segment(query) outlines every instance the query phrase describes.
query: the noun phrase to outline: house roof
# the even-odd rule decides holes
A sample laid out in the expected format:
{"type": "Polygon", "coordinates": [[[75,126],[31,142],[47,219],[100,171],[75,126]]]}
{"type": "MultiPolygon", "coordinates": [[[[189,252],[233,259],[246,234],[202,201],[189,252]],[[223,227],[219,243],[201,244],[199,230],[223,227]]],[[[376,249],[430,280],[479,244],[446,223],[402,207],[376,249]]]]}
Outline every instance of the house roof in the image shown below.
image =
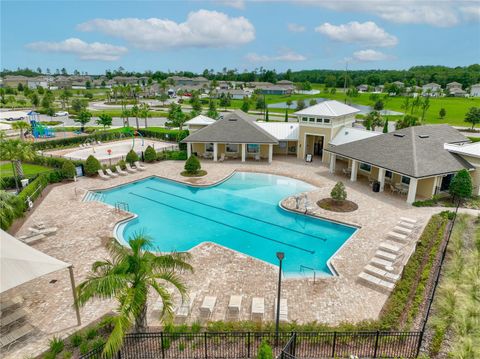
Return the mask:
{"type": "Polygon", "coordinates": [[[381,135],[381,133],[373,131],[368,131],[368,130],[351,127],[342,127],[333,139],[329,143],[329,145],[336,146],[342,145],[348,143],[376,136],[381,135]]]}
{"type": "Polygon", "coordinates": [[[342,103],[335,100],[327,100],[294,113],[296,115],[318,116],[327,117],[337,117],[360,112],[360,110],[342,103]]]}
{"type": "Polygon", "coordinates": [[[444,143],[460,143],[469,141],[463,135],[453,128],[447,125],[430,125],[426,126],[416,126],[377,136],[337,146],[327,146],[327,151],[389,170],[407,176],[417,178],[427,177],[455,172],[465,168],[469,169],[474,167],[461,157],[444,149],[444,143]]]}
{"type": "Polygon", "coordinates": [[[216,142],[219,143],[241,143],[264,144],[276,144],[278,143],[277,139],[255,123],[255,118],[246,114],[243,111],[237,110],[224,116],[224,118],[191,134],[180,142],[185,143],[191,142],[206,143],[216,142]]]}
{"type": "Polygon", "coordinates": [[[450,144],[446,144],[445,143],[444,148],[450,152],[457,153],[463,155],[470,156],[478,158],[480,158],[480,142],[474,142],[472,143],[450,144]]]}
{"type": "Polygon", "coordinates": [[[185,124],[190,125],[209,125],[215,122],[215,120],[209,117],[203,115],[199,115],[185,122],[185,124]]]}
{"type": "Polygon", "coordinates": [[[439,84],[435,83],[430,83],[423,85],[423,87],[441,87],[439,84]]]}
{"type": "Polygon", "coordinates": [[[281,141],[298,141],[299,133],[299,123],[273,122],[256,122],[255,124],[260,127],[278,140],[281,141]]]}
{"type": "Polygon", "coordinates": [[[456,86],[460,85],[461,86],[462,84],[458,82],[454,81],[455,82],[451,82],[446,85],[448,86],[452,86],[452,85],[456,86]]]}

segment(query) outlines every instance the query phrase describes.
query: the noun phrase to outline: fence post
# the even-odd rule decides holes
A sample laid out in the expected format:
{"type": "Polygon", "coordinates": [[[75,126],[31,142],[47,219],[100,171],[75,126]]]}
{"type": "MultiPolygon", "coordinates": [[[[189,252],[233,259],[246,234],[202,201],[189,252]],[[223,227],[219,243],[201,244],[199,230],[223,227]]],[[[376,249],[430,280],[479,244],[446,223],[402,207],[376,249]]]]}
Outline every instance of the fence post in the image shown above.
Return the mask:
{"type": "Polygon", "coordinates": [[[377,329],[375,343],[374,354],[374,358],[377,358],[378,343],[379,339],[379,332],[377,329]]]}
{"type": "Polygon", "coordinates": [[[335,330],[333,340],[332,353],[331,357],[333,358],[335,357],[335,353],[336,339],[337,333],[335,330]]]}
{"type": "Polygon", "coordinates": [[[160,333],[161,339],[161,344],[162,358],[165,358],[164,342],[163,332],[160,333]]]}
{"type": "Polygon", "coordinates": [[[207,334],[205,331],[204,336],[204,345],[205,355],[205,359],[208,359],[207,346],[207,334]]]}
{"type": "Polygon", "coordinates": [[[250,358],[251,350],[251,346],[250,348],[251,343],[250,338],[250,332],[248,332],[247,335],[247,358],[250,358]]]}
{"type": "Polygon", "coordinates": [[[294,358],[296,354],[296,345],[297,333],[295,332],[293,332],[293,347],[292,354],[294,358]]]}
{"type": "Polygon", "coordinates": [[[121,359],[121,352],[120,349],[117,353],[117,359],[121,359]]]}

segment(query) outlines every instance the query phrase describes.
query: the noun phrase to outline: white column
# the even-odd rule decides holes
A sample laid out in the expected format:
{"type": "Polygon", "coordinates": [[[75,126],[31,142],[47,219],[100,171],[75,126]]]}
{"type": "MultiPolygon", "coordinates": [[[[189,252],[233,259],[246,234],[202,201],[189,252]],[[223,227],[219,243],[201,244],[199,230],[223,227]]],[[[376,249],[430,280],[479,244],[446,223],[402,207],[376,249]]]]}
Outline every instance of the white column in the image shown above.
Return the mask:
{"type": "Polygon", "coordinates": [[[245,162],[246,158],[246,145],[247,144],[243,143],[241,145],[241,161],[244,162],[245,162]]]}
{"type": "Polygon", "coordinates": [[[333,174],[335,173],[336,161],[336,154],[330,153],[330,163],[329,172],[333,174]]]}
{"type": "Polygon", "coordinates": [[[379,168],[378,176],[378,180],[380,183],[380,190],[378,191],[382,192],[384,191],[385,183],[385,176],[386,170],[383,168],[379,168]]]}
{"type": "Polygon", "coordinates": [[[213,161],[216,162],[218,158],[218,144],[216,143],[214,143],[214,150],[213,157],[213,161]]]}
{"type": "Polygon", "coordinates": [[[190,142],[188,142],[187,145],[187,157],[188,159],[191,155],[192,151],[192,147],[190,142]]]}
{"type": "Polygon", "coordinates": [[[269,144],[268,160],[269,163],[271,163],[273,158],[273,144],[269,144]]]}
{"type": "Polygon", "coordinates": [[[351,167],[352,165],[351,172],[351,181],[354,182],[357,180],[358,162],[357,160],[352,160],[351,167]]]}
{"type": "Polygon", "coordinates": [[[439,177],[437,176],[433,178],[435,179],[434,180],[432,190],[432,198],[435,194],[438,182],[439,177]]]}
{"type": "Polygon", "coordinates": [[[418,180],[414,178],[410,178],[410,182],[409,187],[407,198],[407,203],[411,204],[414,202],[415,202],[416,197],[417,187],[418,180]]]}

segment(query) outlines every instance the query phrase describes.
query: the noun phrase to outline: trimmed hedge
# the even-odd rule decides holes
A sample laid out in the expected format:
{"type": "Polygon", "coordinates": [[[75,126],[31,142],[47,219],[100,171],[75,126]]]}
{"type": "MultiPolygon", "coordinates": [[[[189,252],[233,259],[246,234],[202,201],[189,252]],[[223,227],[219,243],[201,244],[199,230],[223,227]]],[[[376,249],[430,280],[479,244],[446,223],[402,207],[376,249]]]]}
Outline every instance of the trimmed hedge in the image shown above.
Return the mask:
{"type": "Polygon", "coordinates": [[[169,151],[161,152],[157,153],[157,161],[166,160],[187,160],[187,152],[185,151],[179,150],[181,151],[169,151]]]}

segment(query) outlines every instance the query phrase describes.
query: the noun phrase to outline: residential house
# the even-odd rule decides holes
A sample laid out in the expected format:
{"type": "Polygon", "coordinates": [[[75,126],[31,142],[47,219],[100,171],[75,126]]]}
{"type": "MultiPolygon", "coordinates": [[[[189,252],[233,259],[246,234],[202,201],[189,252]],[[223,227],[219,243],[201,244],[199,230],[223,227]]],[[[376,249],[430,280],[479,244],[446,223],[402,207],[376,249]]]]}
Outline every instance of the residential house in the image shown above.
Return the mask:
{"type": "Polygon", "coordinates": [[[455,88],[463,89],[462,88],[462,84],[457,82],[451,82],[446,85],[446,89],[451,90],[455,88]]]}
{"type": "Polygon", "coordinates": [[[8,75],[3,78],[3,85],[4,87],[17,88],[20,83],[23,86],[27,86],[29,78],[25,76],[9,75],[8,75]]]}
{"type": "Polygon", "coordinates": [[[383,85],[378,85],[374,87],[374,92],[377,93],[382,93],[384,90],[385,86],[383,85]]]}
{"type": "Polygon", "coordinates": [[[172,82],[176,86],[190,86],[201,87],[203,86],[208,87],[209,84],[209,80],[204,77],[196,77],[192,78],[180,76],[172,76],[168,78],[167,79],[168,82],[172,82]]]}
{"type": "Polygon", "coordinates": [[[429,83],[427,84],[422,86],[422,92],[425,96],[425,94],[429,94],[432,96],[436,96],[440,94],[442,90],[441,86],[439,84],[433,83],[429,83]]]}
{"type": "Polygon", "coordinates": [[[369,86],[366,84],[362,84],[356,87],[356,89],[360,92],[368,92],[369,86]]]}
{"type": "Polygon", "coordinates": [[[480,154],[479,147],[471,145],[468,139],[455,129],[447,125],[429,125],[427,126],[416,126],[335,146],[330,144],[325,150],[330,153],[330,171],[335,172],[336,164],[341,163],[350,170],[350,181],[356,181],[358,176],[364,176],[372,181],[377,180],[380,184],[380,191],[384,191],[386,186],[394,192],[402,192],[406,194],[408,203],[412,203],[419,199],[427,199],[436,194],[448,191],[450,183],[455,173],[463,169],[474,171],[474,179],[476,188],[480,184],[478,176],[478,158],[480,154]],[[475,157],[476,166],[471,163],[469,156],[475,157]],[[450,150],[450,146],[454,147],[457,151],[450,150]]]}
{"type": "Polygon", "coordinates": [[[475,97],[480,97],[480,83],[476,84],[475,84],[470,87],[470,96],[475,97]]]}
{"type": "Polygon", "coordinates": [[[27,80],[27,84],[28,88],[33,89],[37,89],[35,88],[41,87],[45,89],[48,89],[50,85],[53,81],[53,78],[47,77],[33,77],[35,78],[30,78],[27,80]]]}
{"type": "Polygon", "coordinates": [[[395,81],[391,84],[393,84],[400,88],[404,88],[405,86],[405,84],[403,82],[399,81],[395,81]]]}
{"type": "Polygon", "coordinates": [[[269,95],[286,95],[291,94],[294,92],[294,88],[293,88],[289,86],[277,85],[271,85],[269,86],[259,86],[255,88],[257,89],[260,94],[269,95]]]}
{"type": "Polygon", "coordinates": [[[229,94],[233,100],[234,99],[241,100],[246,97],[250,97],[252,95],[253,91],[250,89],[228,89],[224,90],[220,89],[221,90],[217,90],[216,95],[217,98],[221,97],[222,94],[229,94]]]}

